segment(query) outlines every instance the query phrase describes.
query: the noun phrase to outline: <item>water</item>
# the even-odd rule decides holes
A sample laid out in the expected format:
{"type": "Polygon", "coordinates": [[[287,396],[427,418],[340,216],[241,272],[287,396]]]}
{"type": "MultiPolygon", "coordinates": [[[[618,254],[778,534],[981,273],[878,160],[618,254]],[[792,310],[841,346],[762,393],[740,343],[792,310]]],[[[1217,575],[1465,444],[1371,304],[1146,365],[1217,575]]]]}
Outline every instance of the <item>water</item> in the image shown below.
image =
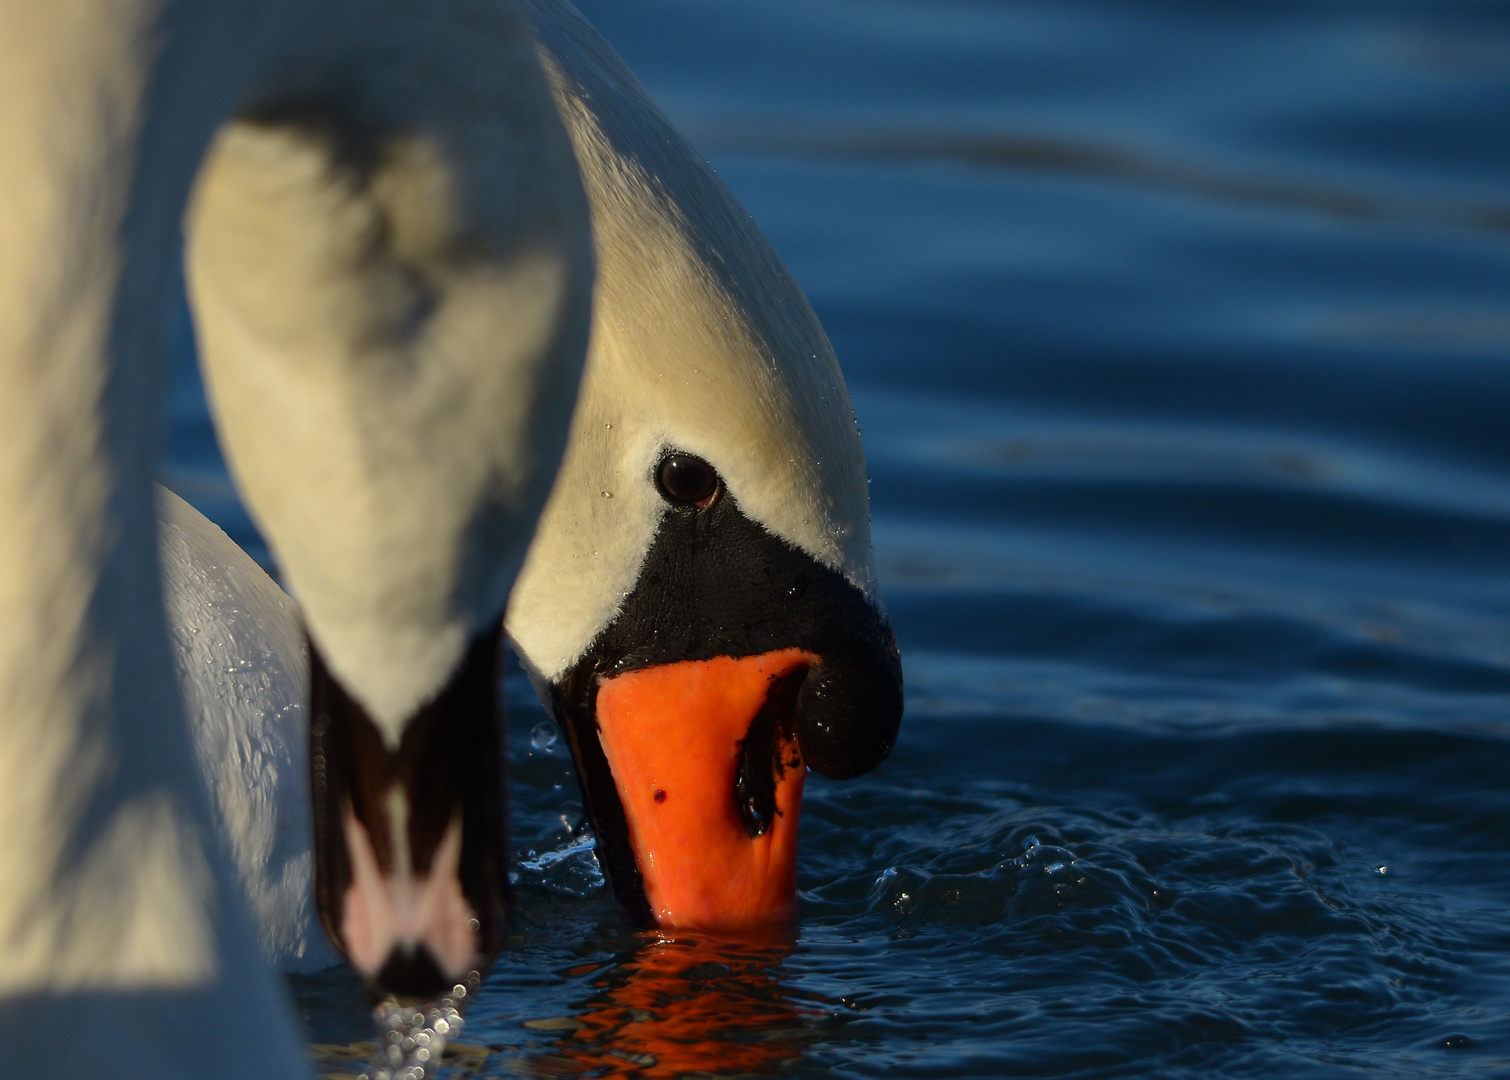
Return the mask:
{"type": "Polygon", "coordinates": [[[378,1043],[372,1049],[367,1070],[360,1075],[360,1080],[423,1080],[437,1075],[448,1044],[458,1036],[465,1024],[460,1011],[469,990],[466,986],[457,983],[451,994],[424,1008],[411,1007],[388,1001],[379,1005],[374,1014],[377,1025],[378,1043]]]}
{"type": "MultiPolygon", "coordinates": [[[[800,937],[787,942],[651,941],[625,930],[601,889],[565,752],[518,672],[509,675],[521,908],[514,940],[470,1007],[452,1075],[675,1075],[702,1071],[810,1076],[1510,1076],[1510,188],[1510,8],[1471,2],[1008,2],[1004,0],[595,0],[582,6],[735,188],[809,292],[843,360],[867,441],[881,579],[907,668],[908,711],[897,753],[874,775],[845,785],[810,779],[803,813],[800,937]]],[[[172,479],[254,550],[257,542],[226,483],[187,367],[175,398],[172,479]]],[[[300,981],[300,1002],[326,1071],[354,1075],[373,1029],[350,978],[338,972],[300,981]]]]}

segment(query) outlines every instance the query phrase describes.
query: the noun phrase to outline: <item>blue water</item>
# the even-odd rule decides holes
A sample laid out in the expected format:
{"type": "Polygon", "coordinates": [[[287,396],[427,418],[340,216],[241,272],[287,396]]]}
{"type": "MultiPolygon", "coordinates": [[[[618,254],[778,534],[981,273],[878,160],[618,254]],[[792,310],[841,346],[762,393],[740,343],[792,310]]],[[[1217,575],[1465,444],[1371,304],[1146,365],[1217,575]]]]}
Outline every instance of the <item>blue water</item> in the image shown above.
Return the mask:
{"type": "MultiPolygon", "coordinates": [[[[580,811],[567,755],[530,731],[545,718],[517,673],[510,678],[522,908],[514,940],[472,1008],[453,1075],[1146,1076],[1510,1076],[1510,6],[1446,1],[590,0],[583,8],[743,199],[806,289],[839,350],[866,439],[880,576],[907,670],[908,710],[896,754],[875,774],[843,785],[811,778],[803,812],[800,937],[794,944],[643,940],[621,926],[583,851],[555,861],[580,811]]],[[[176,391],[170,481],[255,550],[185,365],[176,391]]],[[[335,973],[296,985],[315,1043],[344,1044],[372,1037],[352,980],[335,973]]],[[[325,1050],[322,1069],[349,1074],[360,1064],[325,1050]]]]}

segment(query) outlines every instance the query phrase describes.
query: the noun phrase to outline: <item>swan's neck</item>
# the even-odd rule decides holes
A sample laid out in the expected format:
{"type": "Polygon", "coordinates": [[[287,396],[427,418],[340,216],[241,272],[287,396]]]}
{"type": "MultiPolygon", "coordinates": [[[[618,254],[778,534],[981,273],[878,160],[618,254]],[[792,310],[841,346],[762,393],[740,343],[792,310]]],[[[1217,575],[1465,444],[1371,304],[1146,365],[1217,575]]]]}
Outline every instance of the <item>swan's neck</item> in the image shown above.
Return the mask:
{"type": "Polygon", "coordinates": [[[303,1069],[210,835],[169,661],[157,572],[152,485],[166,300],[178,260],[177,224],[198,157],[239,88],[238,61],[255,62],[255,35],[276,5],[51,0],[46,4],[11,4],[0,13],[0,252],[0,592],[0,912],[0,996],[13,1020],[62,1014],[70,1020],[67,1040],[23,1036],[7,1043],[7,1060],[18,1073],[73,1075],[105,1061],[170,1077],[212,1067],[219,1075],[303,1069]],[[177,1013],[178,1026],[164,1031],[163,1013],[177,1013]]]}
{"type": "Polygon", "coordinates": [[[206,386],[228,465],[330,670],[397,750],[407,722],[445,687],[472,643],[496,625],[560,459],[586,344],[592,257],[586,205],[571,148],[540,72],[526,21],[514,4],[411,2],[385,5],[381,21],[364,3],[330,3],[252,91],[245,117],[219,134],[197,181],[188,225],[187,267],[206,386]]]}

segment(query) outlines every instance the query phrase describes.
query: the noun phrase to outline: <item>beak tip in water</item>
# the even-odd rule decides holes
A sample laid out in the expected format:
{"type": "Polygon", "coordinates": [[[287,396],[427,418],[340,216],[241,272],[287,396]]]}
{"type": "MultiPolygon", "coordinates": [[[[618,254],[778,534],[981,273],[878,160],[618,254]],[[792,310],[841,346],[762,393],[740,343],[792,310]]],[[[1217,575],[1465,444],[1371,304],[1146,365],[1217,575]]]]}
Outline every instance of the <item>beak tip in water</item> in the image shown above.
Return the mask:
{"type": "Polygon", "coordinates": [[[403,865],[396,873],[382,870],[366,831],[349,810],[342,821],[353,874],[342,909],[341,945],[358,971],[385,992],[401,999],[426,1000],[437,998],[481,965],[480,921],[463,893],[460,880],[461,826],[454,820],[442,838],[427,873],[420,875],[403,865]]]}
{"type": "Polygon", "coordinates": [[[328,937],[377,995],[425,1002],[443,997],[481,972],[500,948],[510,906],[506,853],[504,719],[497,691],[500,627],[476,639],[451,681],[405,725],[398,746],[385,738],[363,708],[328,671],[311,640],[311,736],[316,904],[328,937]]]}

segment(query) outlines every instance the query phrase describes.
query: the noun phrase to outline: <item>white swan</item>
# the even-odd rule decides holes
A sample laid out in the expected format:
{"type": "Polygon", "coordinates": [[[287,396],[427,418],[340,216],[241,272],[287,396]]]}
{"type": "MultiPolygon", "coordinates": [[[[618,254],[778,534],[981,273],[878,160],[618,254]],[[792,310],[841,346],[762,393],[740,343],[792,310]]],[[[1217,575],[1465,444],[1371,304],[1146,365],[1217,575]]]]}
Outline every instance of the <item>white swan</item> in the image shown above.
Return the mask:
{"type": "MultiPolygon", "coordinates": [[[[628,914],[642,922],[731,924],[781,913],[791,904],[800,771],[779,768],[780,732],[769,731],[764,761],[732,754],[770,700],[769,677],[795,665],[801,681],[784,722],[827,725],[800,746],[810,763],[845,776],[874,765],[888,750],[901,704],[893,645],[875,604],[863,459],[841,373],[807,302],[735,199],[669,125],[614,54],[570,6],[555,0],[534,0],[541,53],[580,162],[591,204],[600,269],[592,343],[567,457],[510,603],[508,631],[569,734],[606,869],[628,914]],[[595,730],[605,717],[594,698],[602,675],[664,680],[683,691],[715,657],[750,657],[718,673],[747,678],[748,692],[713,709],[722,760],[691,754],[666,763],[608,762],[595,730]],[[683,808],[706,824],[692,848],[672,850],[632,820],[636,795],[650,812],[683,808]],[[663,481],[663,462],[703,463],[709,499],[678,499],[663,481]],[[661,802],[635,787],[635,768],[679,769],[685,784],[661,802]],[[648,882],[643,868],[653,861],[663,869],[648,882]]],[[[170,606],[190,669],[183,672],[199,749],[273,963],[297,971],[327,960],[303,895],[287,885],[304,873],[299,829],[284,825],[307,814],[299,755],[296,632],[270,581],[221,534],[172,497],[165,497],[165,558],[170,606]],[[217,611],[240,590],[264,596],[261,619],[225,618],[217,611]],[[213,638],[236,659],[210,654],[182,629],[220,622],[213,638]],[[258,738],[240,730],[264,731],[271,767],[258,772],[258,738]],[[220,670],[239,669],[225,687],[220,670]]],[[[681,739],[661,711],[629,708],[627,723],[673,746],[681,739]]],[[[694,694],[680,705],[706,722],[708,702],[694,694]]],[[[316,221],[303,226],[316,239],[330,229],[316,221]]]]}
{"type": "MultiPolygon", "coordinates": [[[[187,194],[205,147],[224,117],[251,109],[255,139],[223,139],[196,205],[203,282],[245,258],[212,316],[223,348],[210,368],[233,465],[300,598],[302,616],[327,665],[326,689],[380,733],[380,750],[403,768],[408,714],[446,685],[498,618],[561,449],[586,332],[591,243],[574,164],[516,7],[505,0],[214,3],[191,0],[60,0],[0,8],[0,468],[0,922],[0,998],[11,1026],[5,1061],[17,1074],[259,1077],[307,1074],[282,995],[261,963],[231,875],[216,853],[175,686],[159,587],[153,484],[164,318],[187,194]],[[330,224],[340,217],[355,247],[299,248],[297,231],[259,250],[259,198],[330,224]]],[[[424,866],[398,840],[380,850],[403,888],[423,886],[424,866]]],[[[444,957],[489,943],[454,920],[433,930],[444,957]]],[[[356,900],[384,903],[381,887],[356,900]]]]}

